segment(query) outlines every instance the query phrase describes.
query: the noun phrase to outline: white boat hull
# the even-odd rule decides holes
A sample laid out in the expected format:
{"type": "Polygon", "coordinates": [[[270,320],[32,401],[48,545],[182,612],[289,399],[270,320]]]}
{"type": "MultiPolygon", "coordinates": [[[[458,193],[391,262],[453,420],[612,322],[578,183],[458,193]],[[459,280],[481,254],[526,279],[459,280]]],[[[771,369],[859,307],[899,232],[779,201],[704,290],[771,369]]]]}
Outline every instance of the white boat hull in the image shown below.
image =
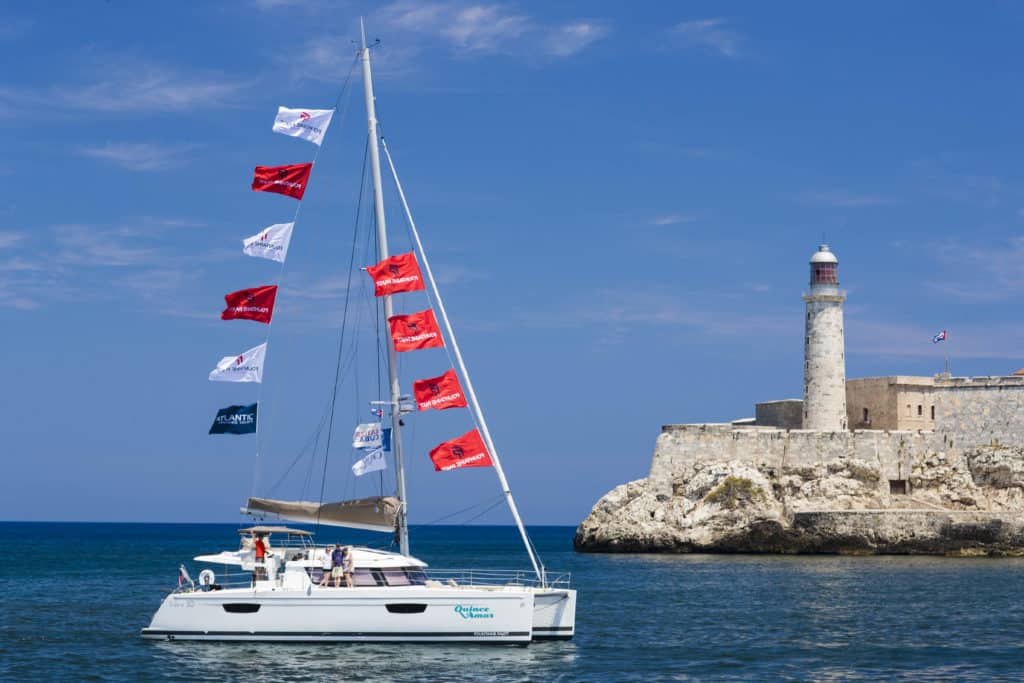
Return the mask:
{"type": "Polygon", "coordinates": [[[531,630],[533,640],[567,640],[573,638],[575,627],[576,590],[553,588],[543,589],[537,588],[534,592],[534,598],[533,621],[531,630]]]}
{"type": "Polygon", "coordinates": [[[142,638],[167,640],[369,642],[395,641],[410,642],[459,642],[528,643],[533,636],[534,592],[529,588],[513,587],[490,589],[413,586],[403,587],[313,588],[309,590],[273,590],[231,589],[216,591],[179,592],[169,595],[155,614],[149,627],[142,630],[142,638]]]}

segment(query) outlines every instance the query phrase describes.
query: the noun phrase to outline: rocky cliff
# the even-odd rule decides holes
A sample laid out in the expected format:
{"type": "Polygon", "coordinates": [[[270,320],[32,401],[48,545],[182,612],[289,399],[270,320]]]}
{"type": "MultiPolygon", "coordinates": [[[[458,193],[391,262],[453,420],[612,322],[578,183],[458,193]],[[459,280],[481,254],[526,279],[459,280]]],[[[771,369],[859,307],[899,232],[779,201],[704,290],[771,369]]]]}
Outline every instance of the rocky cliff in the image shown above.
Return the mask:
{"type": "Polygon", "coordinates": [[[949,436],[915,433],[914,440],[897,434],[876,435],[870,448],[864,436],[820,433],[794,439],[787,433],[738,434],[736,430],[682,430],[663,430],[649,477],[619,486],[600,499],[576,531],[575,548],[584,552],[713,552],[995,554],[1024,554],[1024,449],[996,444],[956,450],[949,436]]]}

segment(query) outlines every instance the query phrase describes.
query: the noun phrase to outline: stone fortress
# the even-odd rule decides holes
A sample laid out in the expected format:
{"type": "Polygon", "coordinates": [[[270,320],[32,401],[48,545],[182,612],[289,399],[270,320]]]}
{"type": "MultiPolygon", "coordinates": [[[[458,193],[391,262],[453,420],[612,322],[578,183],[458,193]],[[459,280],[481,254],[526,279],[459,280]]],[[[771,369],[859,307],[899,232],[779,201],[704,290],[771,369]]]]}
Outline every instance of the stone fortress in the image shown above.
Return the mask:
{"type": "Polygon", "coordinates": [[[1024,554],[1024,375],[961,378],[943,374],[933,377],[893,376],[846,380],[842,305],[846,294],[839,289],[838,258],[823,244],[810,259],[810,289],[805,295],[804,398],[756,403],[754,417],[721,424],[663,425],[647,478],[621,485],[602,497],[576,531],[575,546],[581,552],[786,552],[919,553],[961,555],[1024,554]]]}

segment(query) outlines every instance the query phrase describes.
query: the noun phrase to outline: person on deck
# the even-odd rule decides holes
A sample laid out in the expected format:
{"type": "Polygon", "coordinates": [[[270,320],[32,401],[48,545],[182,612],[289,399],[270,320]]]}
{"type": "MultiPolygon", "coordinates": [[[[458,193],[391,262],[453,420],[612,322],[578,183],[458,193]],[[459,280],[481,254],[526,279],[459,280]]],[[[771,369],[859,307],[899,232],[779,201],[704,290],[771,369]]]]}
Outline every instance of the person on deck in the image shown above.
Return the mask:
{"type": "Polygon", "coordinates": [[[266,552],[266,546],[263,535],[258,535],[254,543],[255,557],[255,562],[256,566],[254,572],[254,578],[258,580],[266,580],[266,574],[265,562],[266,552]]]}
{"type": "Polygon", "coordinates": [[[264,541],[264,537],[261,535],[256,538],[254,545],[256,562],[263,564],[266,554],[266,545],[264,541]]]}
{"type": "Polygon", "coordinates": [[[321,552],[321,556],[322,578],[319,585],[322,587],[328,587],[332,571],[333,565],[331,547],[327,545],[321,552]]]}
{"type": "Polygon", "coordinates": [[[344,576],[346,587],[351,588],[354,586],[353,581],[354,559],[354,554],[352,546],[345,546],[344,551],[344,557],[343,564],[344,576]]]}
{"type": "Polygon", "coordinates": [[[331,555],[332,563],[332,568],[331,575],[333,579],[335,588],[339,588],[344,574],[344,553],[340,544],[337,544],[331,555]]]}

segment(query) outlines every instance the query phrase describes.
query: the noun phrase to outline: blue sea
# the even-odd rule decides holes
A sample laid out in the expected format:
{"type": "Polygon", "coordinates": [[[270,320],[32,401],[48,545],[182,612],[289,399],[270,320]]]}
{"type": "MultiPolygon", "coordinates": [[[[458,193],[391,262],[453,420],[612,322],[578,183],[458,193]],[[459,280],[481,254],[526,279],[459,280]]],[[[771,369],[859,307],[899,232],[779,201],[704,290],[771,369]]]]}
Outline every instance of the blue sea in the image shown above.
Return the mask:
{"type": "MultiPolygon", "coordinates": [[[[689,681],[693,680],[754,681],[958,681],[1021,680],[1024,676],[1024,560],[905,557],[801,557],[702,555],[575,555],[571,527],[536,527],[530,533],[551,572],[570,571],[579,594],[576,637],[573,641],[535,643],[527,647],[474,645],[169,643],[142,641],[139,636],[167,589],[176,584],[176,566],[194,555],[234,547],[236,525],[0,523],[0,680],[147,681],[689,681]]],[[[435,567],[527,567],[514,527],[413,527],[413,553],[435,567]]],[[[321,540],[381,540],[332,531],[321,540]]]]}

